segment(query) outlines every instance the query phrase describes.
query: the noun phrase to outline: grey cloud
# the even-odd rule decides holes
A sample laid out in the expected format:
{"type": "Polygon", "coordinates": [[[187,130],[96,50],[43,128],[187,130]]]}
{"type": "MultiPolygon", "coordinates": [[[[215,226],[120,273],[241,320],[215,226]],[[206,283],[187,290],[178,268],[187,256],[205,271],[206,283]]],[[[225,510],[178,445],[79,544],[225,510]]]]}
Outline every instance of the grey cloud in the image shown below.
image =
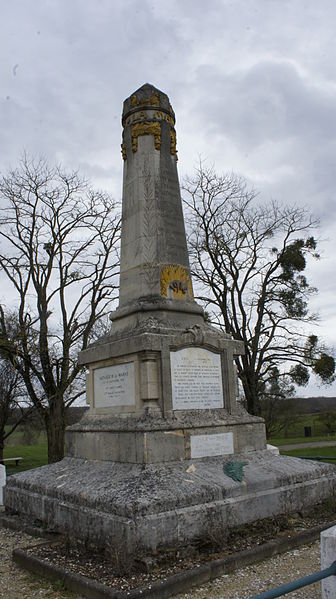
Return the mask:
{"type": "MultiPolygon", "coordinates": [[[[61,160],[66,168],[78,167],[98,185],[110,188],[117,199],[120,195],[122,164],[120,152],[121,130],[120,117],[124,98],[148,80],[168,93],[177,115],[177,130],[181,172],[197,162],[198,152],[216,164],[217,170],[234,170],[242,173],[267,196],[308,204],[322,219],[323,228],[327,223],[330,240],[327,245],[330,256],[335,252],[336,225],[334,214],[334,181],[336,145],[335,59],[336,55],[336,38],[334,32],[336,5],[333,0],[326,0],[322,3],[286,0],[260,0],[254,2],[213,0],[206,5],[203,0],[173,0],[168,4],[162,0],[84,0],[59,0],[55,2],[17,0],[2,3],[0,50],[1,93],[0,98],[0,170],[5,171],[10,162],[14,167],[23,149],[36,155],[44,154],[51,162],[61,160]]],[[[322,289],[320,305],[326,302],[326,314],[332,324],[330,296],[333,291],[323,285],[333,277],[322,268],[314,271],[317,286],[322,289]]],[[[331,324],[328,333],[335,335],[331,324]]]]}
{"type": "Polygon", "coordinates": [[[336,132],[336,112],[335,97],[310,81],[303,78],[289,62],[263,61],[249,68],[227,75],[206,66],[200,68],[194,86],[204,91],[197,99],[197,111],[207,111],[206,123],[210,134],[225,134],[233,137],[246,147],[259,145],[270,139],[280,141],[288,137],[304,136],[311,139],[321,135],[325,139],[332,139],[336,132]],[[206,93],[212,80],[211,96],[206,93]]]}
{"type": "Polygon", "coordinates": [[[151,2],[113,2],[102,0],[97,8],[96,2],[61,2],[49,5],[37,1],[33,6],[20,2],[15,6],[6,6],[7,14],[3,15],[10,24],[8,36],[2,40],[7,50],[0,55],[0,69],[3,83],[4,99],[9,98],[3,106],[2,123],[7,143],[0,148],[0,163],[15,161],[24,148],[33,153],[44,153],[52,159],[59,154],[71,156],[71,162],[89,162],[92,151],[115,153],[118,161],[121,131],[120,120],[123,98],[148,80],[165,89],[176,77],[176,67],[171,52],[183,55],[185,42],[174,29],[174,23],[165,21],[151,9],[151,2]],[[12,70],[18,62],[20,66],[14,81],[12,70]]]}
{"type": "Polygon", "coordinates": [[[205,150],[206,154],[210,146],[210,159],[217,163],[221,161],[222,148],[225,148],[226,169],[240,170],[240,163],[237,168],[237,157],[241,156],[253,181],[253,171],[264,173],[258,181],[263,191],[272,196],[310,205],[322,219],[330,218],[330,212],[334,204],[334,184],[336,140],[336,91],[330,86],[323,86],[304,76],[291,63],[268,60],[224,75],[218,65],[201,66],[198,70],[194,86],[195,92],[191,115],[197,115],[198,123],[201,114],[208,144],[205,150]],[[230,147],[232,151],[232,158],[230,162],[230,147]]]}

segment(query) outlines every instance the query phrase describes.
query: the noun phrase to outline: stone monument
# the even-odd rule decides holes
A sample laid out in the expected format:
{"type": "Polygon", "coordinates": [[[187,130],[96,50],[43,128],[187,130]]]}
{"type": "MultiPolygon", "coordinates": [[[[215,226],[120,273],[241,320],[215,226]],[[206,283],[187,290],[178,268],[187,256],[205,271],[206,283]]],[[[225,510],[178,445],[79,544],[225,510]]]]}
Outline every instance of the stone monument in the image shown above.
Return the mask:
{"type": "Polygon", "coordinates": [[[67,430],[66,458],[60,462],[11,477],[6,487],[5,502],[7,508],[43,522],[48,526],[99,546],[114,545],[129,553],[141,551],[146,553],[203,541],[244,523],[281,513],[300,510],[332,494],[335,483],[334,467],[284,457],[267,450],[263,420],[248,414],[236,399],[237,382],[233,358],[245,351],[241,344],[206,323],[202,308],[194,301],[177,171],[175,116],[167,95],[147,83],[124,101],[122,153],[124,164],[120,285],[119,307],[111,316],[111,332],[81,353],[78,360],[87,368],[87,399],[90,409],[81,421],[67,430]]]}

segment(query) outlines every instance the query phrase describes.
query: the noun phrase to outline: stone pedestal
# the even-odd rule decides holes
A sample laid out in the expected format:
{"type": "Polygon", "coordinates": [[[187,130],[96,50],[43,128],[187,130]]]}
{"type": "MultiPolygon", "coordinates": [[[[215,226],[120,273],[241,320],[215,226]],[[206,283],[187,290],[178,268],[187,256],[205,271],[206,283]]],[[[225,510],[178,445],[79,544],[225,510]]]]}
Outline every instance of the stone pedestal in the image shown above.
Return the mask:
{"type": "Polygon", "coordinates": [[[233,364],[234,352],[240,349],[240,344],[210,327],[197,325],[189,329],[165,329],[158,320],[152,317],[144,325],[122,335],[112,334],[81,354],[80,360],[88,366],[87,385],[87,396],[90,407],[89,414],[78,424],[68,428],[66,433],[67,455],[72,457],[132,463],[155,463],[214,456],[224,456],[238,452],[265,449],[265,434],[263,420],[250,415],[236,403],[237,382],[233,364]]]}
{"type": "Polygon", "coordinates": [[[213,457],[165,463],[140,464],[66,458],[61,462],[9,477],[6,489],[6,508],[29,516],[30,520],[43,521],[46,527],[69,534],[72,540],[77,538],[100,547],[115,547],[122,555],[131,554],[144,555],[172,549],[176,550],[189,545],[224,541],[229,530],[237,526],[280,514],[300,511],[323,500],[335,492],[335,474],[332,466],[285,456],[277,456],[267,450],[235,454],[235,459],[244,463],[242,482],[233,481],[223,470],[232,457],[213,457]]]}

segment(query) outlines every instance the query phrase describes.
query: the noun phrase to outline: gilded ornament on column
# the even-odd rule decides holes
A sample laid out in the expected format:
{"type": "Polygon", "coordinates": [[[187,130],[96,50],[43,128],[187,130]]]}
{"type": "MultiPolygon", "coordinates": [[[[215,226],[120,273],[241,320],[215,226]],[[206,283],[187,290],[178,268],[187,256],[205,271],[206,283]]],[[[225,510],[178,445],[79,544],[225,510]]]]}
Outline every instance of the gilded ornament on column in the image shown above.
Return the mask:
{"type": "Polygon", "coordinates": [[[194,299],[191,280],[189,272],[183,267],[179,265],[168,265],[162,268],[160,277],[161,289],[161,295],[164,297],[171,297],[175,299],[180,299],[185,300],[189,291],[190,300],[194,299]]]}
{"type": "Polygon", "coordinates": [[[174,128],[173,127],[170,131],[170,153],[176,157],[177,160],[176,136],[176,132],[174,128]]]}
{"type": "Polygon", "coordinates": [[[154,143],[155,149],[160,150],[161,146],[161,126],[159,122],[149,122],[145,122],[137,123],[131,126],[132,148],[133,153],[137,152],[138,146],[138,137],[144,135],[154,135],[154,143]]]}
{"type": "Polygon", "coordinates": [[[170,124],[173,128],[175,123],[173,117],[162,111],[158,110],[156,110],[153,115],[154,120],[158,120],[160,121],[164,120],[170,124]]]}
{"type": "Polygon", "coordinates": [[[153,95],[147,98],[143,99],[137,98],[136,94],[131,95],[131,107],[144,106],[148,105],[151,106],[159,106],[160,104],[158,92],[157,94],[156,91],[153,95]]]}

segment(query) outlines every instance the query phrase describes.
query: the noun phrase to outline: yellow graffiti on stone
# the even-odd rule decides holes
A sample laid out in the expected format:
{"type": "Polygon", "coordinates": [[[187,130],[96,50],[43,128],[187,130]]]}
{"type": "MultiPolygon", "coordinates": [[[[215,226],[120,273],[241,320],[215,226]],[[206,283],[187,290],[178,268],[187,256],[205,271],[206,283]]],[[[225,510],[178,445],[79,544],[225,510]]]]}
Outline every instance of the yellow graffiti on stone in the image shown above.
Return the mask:
{"type": "Polygon", "coordinates": [[[121,151],[123,159],[124,160],[126,160],[127,159],[126,148],[124,141],[121,145],[121,151]]]}
{"type": "Polygon", "coordinates": [[[131,95],[131,107],[143,106],[147,105],[158,106],[160,105],[159,97],[158,93],[154,93],[153,95],[147,98],[143,99],[137,98],[136,94],[131,95]]]}
{"type": "Polygon", "coordinates": [[[153,119],[156,120],[163,120],[167,122],[168,122],[173,128],[175,123],[173,117],[162,111],[158,110],[155,110],[153,114],[153,119]]]}
{"type": "Polygon", "coordinates": [[[138,146],[138,137],[145,135],[154,135],[154,143],[155,149],[160,150],[161,144],[161,127],[160,123],[156,122],[142,122],[140,123],[136,123],[131,126],[132,148],[133,153],[137,152],[138,146]]]}
{"type": "Polygon", "coordinates": [[[161,294],[164,298],[170,296],[176,299],[186,299],[187,295],[187,291],[189,291],[189,296],[193,301],[193,290],[190,275],[186,269],[179,265],[168,265],[163,267],[161,271],[160,281],[161,285],[161,294]]]}
{"type": "Polygon", "coordinates": [[[170,153],[176,157],[177,160],[176,136],[176,132],[175,129],[171,129],[170,132],[170,153]]]}

